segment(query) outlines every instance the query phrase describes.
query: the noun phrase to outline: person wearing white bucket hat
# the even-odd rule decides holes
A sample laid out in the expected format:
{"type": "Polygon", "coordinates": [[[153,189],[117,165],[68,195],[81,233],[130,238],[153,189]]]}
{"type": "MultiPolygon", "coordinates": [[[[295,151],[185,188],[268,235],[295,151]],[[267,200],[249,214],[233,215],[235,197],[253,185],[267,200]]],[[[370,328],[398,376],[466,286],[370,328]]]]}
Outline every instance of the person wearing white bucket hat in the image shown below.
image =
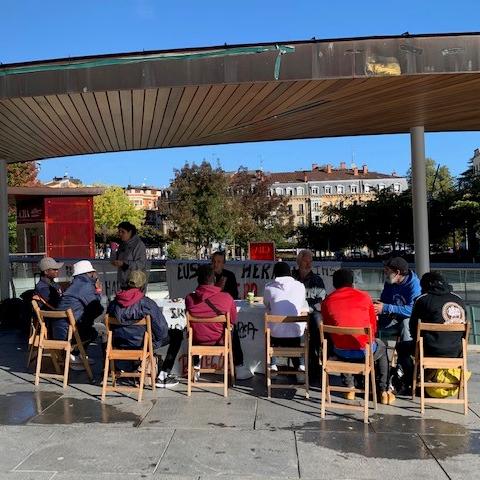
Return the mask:
{"type": "MultiPolygon", "coordinates": [[[[58,306],[58,310],[63,310],[72,309],[81,339],[88,342],[93,340],[97,337],[97,332],[93,326],[95,319],[104,312],[101,303],[101,289],[96,271],[89,260],[82,260],[73,264],[73,279],[71,284],[64,294],[58,306]]],[[[61,319],[52,322],[52,334],[54,339],[65,340],[68,332],[68,324],[67,319],[61,319]]],[[[79,370],[84,368],[80,360],[75,356],[71,362],[72,369],[79,370]]]]}

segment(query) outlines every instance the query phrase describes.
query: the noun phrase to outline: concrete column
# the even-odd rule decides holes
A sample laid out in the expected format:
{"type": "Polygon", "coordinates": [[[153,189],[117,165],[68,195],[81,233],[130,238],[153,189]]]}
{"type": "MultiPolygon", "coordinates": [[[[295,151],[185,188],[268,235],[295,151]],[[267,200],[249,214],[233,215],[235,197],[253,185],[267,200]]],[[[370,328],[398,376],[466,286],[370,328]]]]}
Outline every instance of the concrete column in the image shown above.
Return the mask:
{"type": "Polygon", "coordinates": [[[0,301],[9,297],[9,281],[10,277],[9,260],[8,222],[8,206],[7,183],[7,165],[6,160],[0,159],[0,301]]]}
{"type": "Polygon", "coordinates": [[[425,151],[424,130],[423,126],[410,128],[411,141],[412,189],[413,223],[416,273],[420,277],[430,270],[428,217],[427,202],[426,173],[425,151]]]}

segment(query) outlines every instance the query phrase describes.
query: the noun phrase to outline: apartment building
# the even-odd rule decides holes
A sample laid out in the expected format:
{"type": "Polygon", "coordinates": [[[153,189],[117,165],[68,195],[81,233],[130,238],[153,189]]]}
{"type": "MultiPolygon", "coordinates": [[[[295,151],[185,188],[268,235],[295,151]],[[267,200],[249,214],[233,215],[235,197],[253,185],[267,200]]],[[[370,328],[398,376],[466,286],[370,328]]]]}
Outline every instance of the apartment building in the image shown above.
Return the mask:
{"type": "Polygon", "coordinates": [[[164,189],[156,187],[143,185],[142,186],[128,185],[125,190],[125,192],[130,201],[135,207],[136,209],[149,210],[156,210],[158,203],[158,199],[163,195],[164,189]]]}
{"type": "Polygon", "coordinates": [[[369,171],[366,164],[359,168],[353,165],[349,168],[343,161],[337,169],[330,165],[320,166],[314,163],[311,170],[307,171],[281,172],[269,174],[272,183],[270,193],[289,197],[288,207],[294,218],[295,227],[310,224],[319,224],[327,220],[323,208],[332,205],[339,206],[351,204],[355,202],[363,202],[374,198],[375,193],[381,190],[388,189],[395,193],[400,193],[408,189],[407,178],[398,176],[395,172],[388,174],[369,171]]]}

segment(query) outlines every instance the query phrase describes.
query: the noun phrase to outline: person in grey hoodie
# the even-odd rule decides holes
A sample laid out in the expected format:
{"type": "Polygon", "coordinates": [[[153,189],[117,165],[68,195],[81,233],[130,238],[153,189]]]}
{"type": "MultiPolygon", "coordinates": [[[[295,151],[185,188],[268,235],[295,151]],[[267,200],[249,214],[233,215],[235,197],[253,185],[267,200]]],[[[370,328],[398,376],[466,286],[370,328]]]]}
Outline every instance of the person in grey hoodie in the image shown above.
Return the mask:
{"type": "Polygon", "coordinates": [[[116,258],[111,263],[118,268],[117,279],[117,285],[118,289],[127,288],[128,276],[131,271],[142,271],[146,273],[146,249],[144,244],[137,234],[137,230],[135,226],[129,222],[125,221],[118,224],[118,234],[121,240],[120,245],[116,253],[116,258]]]}

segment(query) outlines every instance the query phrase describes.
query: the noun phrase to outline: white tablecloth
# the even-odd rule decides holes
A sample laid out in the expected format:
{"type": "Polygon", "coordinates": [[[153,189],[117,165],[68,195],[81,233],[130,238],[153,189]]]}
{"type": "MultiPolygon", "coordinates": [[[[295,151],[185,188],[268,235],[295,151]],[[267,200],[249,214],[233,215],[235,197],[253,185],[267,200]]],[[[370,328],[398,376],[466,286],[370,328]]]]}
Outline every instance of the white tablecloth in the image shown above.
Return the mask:
{"type": "MultiPolygon", "coordinates": [[[[244,357],[244,365],[251,369],[252,372],[263,373],[265,368],[264,322],[265,306],[261,303],[250,304],[246,301],[240,300],[236,302],[238,314],[237,319],[237,326],[244,357]]],[[[176,302],[166,299],[160,299],[155,301],[161,308],[167,322],[170,327],[182,329],[186,326],[185,305],[183,300],[176,302]]],[[[178,356],[173,373],[178,374],[185,374],[187,361],[186,355],[187,351],[187,345],[185,340],[178,356]]],[[[166,353],[167,347],[164,348],[166,353]]]]}

